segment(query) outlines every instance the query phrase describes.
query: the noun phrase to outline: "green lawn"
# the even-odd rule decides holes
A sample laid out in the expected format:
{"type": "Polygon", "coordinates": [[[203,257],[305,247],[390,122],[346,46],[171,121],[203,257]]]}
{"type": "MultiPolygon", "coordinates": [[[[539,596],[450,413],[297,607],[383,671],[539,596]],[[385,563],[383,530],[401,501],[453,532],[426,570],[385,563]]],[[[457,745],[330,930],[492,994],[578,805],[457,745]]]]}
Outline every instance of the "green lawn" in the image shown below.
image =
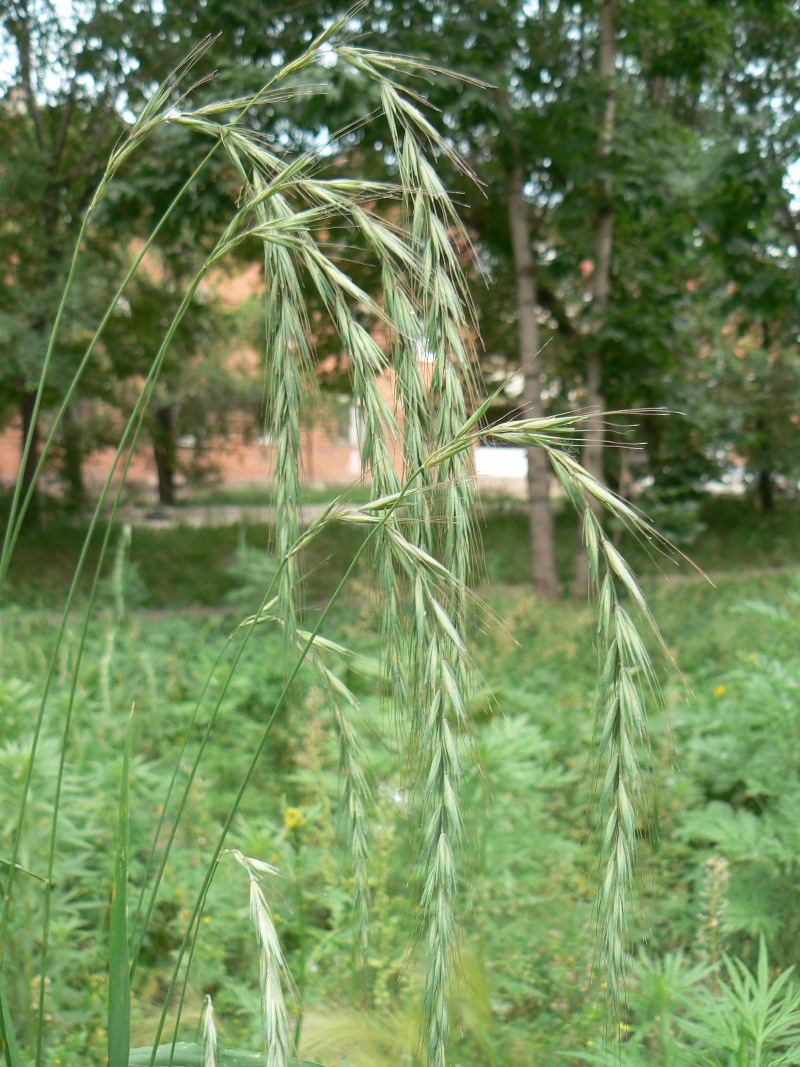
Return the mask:
{"type": "MultiPolygon", "coordinates": [[[[241,537],[256,548],[270,545],[270,527],[252,526],[247,528],[197,529],[186,527],[165,530],[136,528],[131,554],[147,589],[147,601],[152,607],[183,608],[194,604],[221,605],[236,583],[228,572],[241,537]]],[[[749,501],[709,500],[700,515],[705,529],[685,551],[710,576],[733,572],[800,566],[800,508],[792,502],[781,502],[773,516],[762,516],[749,501]]],[[[68,588],[86,531],[58,512],[45,512],[40,529],[27,530],[20,540],[10,577],[10,598],[28,604],[52,599],[68,588]]],[[[519,504],[489,505],[480,525],[484,542],[483,560],[476,569],[476,583],[517,585],[529,582],[527,516],[519,504]]],[[[359,540],[352,530],[334,527],[312,548],[307,562],[309,599],[322,599],[334,586],[359,540]]],[[[685,563],[679,568],[660,557],[650,558],[636,545],[622,541],[622,547],[642,577],[692,578],[691,569],[685,563]]],[[[573,516],[563,508],[556,518],[559,574],[567,590],[574,563],[577,535],[573,516]]],[[[87,575],[93,572],[104,530],[96,533],[88,561],[87,575]]],[[[85,576],[82,588],[88,588],[89,579],[85,576]]]]}

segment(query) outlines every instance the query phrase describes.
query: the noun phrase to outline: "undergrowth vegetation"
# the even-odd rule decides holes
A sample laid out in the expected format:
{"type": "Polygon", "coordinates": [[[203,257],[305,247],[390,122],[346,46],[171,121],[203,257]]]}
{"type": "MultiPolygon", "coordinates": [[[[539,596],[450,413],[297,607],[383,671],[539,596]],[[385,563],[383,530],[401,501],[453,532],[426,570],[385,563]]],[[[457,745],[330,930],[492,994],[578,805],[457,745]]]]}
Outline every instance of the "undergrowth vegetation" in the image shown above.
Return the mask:
{"type": "MultiPolygon", "coordinates": [[[[689,693],[671,683],[664,722],[654,726],[652,779],[661,822],[641,871],[641,907],[632,920],[623,1063],[725,1062],[725,1040],[742,1040],[745,1015],[721,957],[739,956],[758,979],[759,939],[764,938],[772,976],[798,962],[797,893],[791,873],[798,861],[796,766],[798,587],[782,578],[726,579],[716,591],[699,582],[660,586],[652,595],[666,640],[686,676],[689,693]]],[[[467,708],[475,759],[463,787],[465,874],[460,914],[463,940],[453,998],[457,1003],[454,1063],[528,1065],[562,1052],[575,1062],[598,1056],[604,1009],[590,983],[594,961],[592,907],[596,870],[592,810],[591,621],[586,608],[542,608],[523,590],[487,586],[484,593],[503,616],[475,636],[475,653],[483,682],[467,708]]],[[[304,989],[302,1055],[324,1063],[387,1064],[425,1060],[417,1040],[421,1008],[421,960],[407,951],[416,924],[405,887],[414,856],[407,834],[410,801],[402,748],[381,710],[383,684],[363,662],[338,671],[359,700],[357,724],[375,794],[370,949],[365,968],[354,963],[350,875],[340,841],[338,748],[332,714],[312,669],[301,675],[234,825],[228,845],[277,868],[271,907],[295,989],[304,989]]],[[[106,1053],[107,943],[120,759],[130,706],[135,702],[131,801],[130,898],[134,905],[144,884],[149,838],[196,695],[232,627],[228,618],[153,617],[135,579],[123,583],[134,599],[121,616],[110,575],[91,632],[65,795],[68,821],[53,877],[57,887],[48,1011],[53,1034],[48,1063],[103,1063],[106,1053]]],[[[264,629],[244,656],[230,691],[221,731],[190,791],[187,812],[133,982],[132,1043],[148,1044],[192,901],[202,879],[203,858],[237,789],[238,774],[280,695],[285,666],[282,638],[264,629]]],[[[209,895],[187,995],[183,1038],[196,1040],[206,996],[212,996],[220,1046],[258,1049],[262,1027],[246,877],[231,855],[224,857],[209,895]]],[[[45,611],[6,607],[2,629],[2,824],[10,824],[25,764],[42,669],[52,647],[52,628],[45,611]]],[[[23,877],[16,888],[20,919],[12,925],[6,992],[22,1041],[32,1042],[37,1024],[35,985],[44,894],[42,883],[23,877]]],[[[18,862],[34,874],[44,851],[58,750],[57,727],[66,704],[78,640],[72,625],[60,657],[31,804],[30,829],[18,862]]],[[[381,641],[365,566],[332,623],[333,639],[377,656],[381,641]]],[[[272,558],[255,549],[233,566],[232,580],[244,600],[272,558]]],[[[746,1041],[741,1063],[756,1062],[746,1041]]]]}

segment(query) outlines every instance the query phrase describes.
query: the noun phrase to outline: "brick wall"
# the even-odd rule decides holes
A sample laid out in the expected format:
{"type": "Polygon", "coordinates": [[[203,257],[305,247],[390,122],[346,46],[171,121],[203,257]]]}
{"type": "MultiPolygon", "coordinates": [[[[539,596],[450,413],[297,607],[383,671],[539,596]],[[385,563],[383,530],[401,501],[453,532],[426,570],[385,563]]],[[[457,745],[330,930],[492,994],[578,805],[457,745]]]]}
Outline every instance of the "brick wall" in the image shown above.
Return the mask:
{"type": "MultiPolygon", "coordinates": [[[[348,485],[359,477],[360,457],[358,446],[349,440],[340,440],[325,426],[308,428],[301,433],[303,476],[305,483],[315,487],[348,485]]],[[[270,483],[274,466],[274,449],[269,443],[245,432],[241,425],[226,439],[220,440],[210,455],[216,476],[223,485],[237,488],[270,483]]],[[[0,434],[0,483],[5,487],[12,485],[18,474],[21,450],[21,430],[18,422],[8,425],[0,434]]],[[[127,480],[131,488],[151,495],[155,494],[157,483],[156,470],[149,442],[139,447],[131,463],[127,480]]],[[[99,493],[111,469],[115,453],[111,448],[95,451],[85,460],[84,473],[87,489],[93,494],[99,493]]],[[[59,483],[53,472],[48,472],[44,480],[45,487],[52,488],[59,483]]],[[[190,451],[186,448],[185,453],[188,460],[190,451]]]]}
{"type": "MultiPolygon", "coordinates": [[[[338,411],[333,407],[335,417],[321,417],[317,423],[301,431],[303,482],[311,487],[346,486],[358,481],[360,472],[359,430],[353,407],[349,401],[338,411]]],[[[274,449],[268,439],[260,438],[254,433],[252,424],[243,417],[233,420],[229,437],[218,440],[210,455],[214,481],[223,486],[237,488],[271,484],[274,467],[274,449]]],[[[475,455],[477,483],[484,494],[527,498],[526,457],[522,449],[478,448],[475,455]]],[[[131,462],[127,482],[132,490],[151,499],[156,497],[158,483],[150,442],[142,442],[131,462]]],[[[17,477],[21,450],[20,426],[16,421],[0,431],[0,483],[7,488],[17,477]]],[[[98,496],[112,466],[115,453],[111,448],[95,451],[85,460],[84,473],[87,490],[98,496]]],[[[381,390],[388,401],[393,399],[393,376],[390,370],[381,380],[381,390]]],[[[44,480],[45,487],[57,489],[59,482],[54,472],[47,471],[44,480]]],[[[191,447],[186,447],[183,459],[191,460],[191,447]]],[[[398,473],[402,470],[398,452],[395,457],[398,473]]],[[[402,425],[402,412],[395,411],[398,420],[402,425]]],[[[118,471],[113,483],[118,483],[118,471]]]]}

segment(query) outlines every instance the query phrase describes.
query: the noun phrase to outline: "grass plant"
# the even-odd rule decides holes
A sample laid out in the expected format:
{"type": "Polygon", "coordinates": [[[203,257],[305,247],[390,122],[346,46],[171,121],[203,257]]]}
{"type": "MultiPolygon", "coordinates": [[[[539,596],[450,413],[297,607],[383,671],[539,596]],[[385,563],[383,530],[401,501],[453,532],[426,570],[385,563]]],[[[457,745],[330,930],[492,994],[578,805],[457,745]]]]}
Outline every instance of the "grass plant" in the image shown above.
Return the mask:
{"type": "MultiPolygon", "coordinates": [[[[25,1055],[40,1067],[47,1061],[55,955],[73,936],[59,927],[67,895],[86,878],[63,875],[62,855],[79,866],[86,861],[71,802],[99,785],[87,781],[76,746],[88,677],[94,669],[105,723],[114,722],[113,674],[125,621],[129,533],[123,534],[108,592],[103,578],[127,471],[166,353],[206,274],[245,244],[260,247],[264,265],[265,390],[267,427],[276,445],[276,524],[273,559],[248,615],[204,662],[198,698],[181,693],[182,717],[166,742],[157,728],[145,743],[164,765],[159,806],[134,814],[142,753],[133,750],[134,729],[113,725],[123,756],[114,872],[99,862],[93,900],[80,903],[101,917],[109,895],[108,950],[95,943],[97,963],[108,973],[106,1023],[109,1067],[143,1061],[140,1049],[131,1059],[131,981],[146,981],[148,951],[157,955],[159,917],[194,816],[207,822],[193,877],[183,889],[156,1009],[147,1021],[147,1063],[233,1062],[238,1054],[218,1043],[209,1001],[205,1003],[204,1042],[180,1042],[193,994],[193,968],[206,950],[207,915],[228,851],[248,875],[251,919],[255,926],[266,1067],[288,1067],[298,1054],[292,1026],[284,948],[263,881],[274,868],[249,848],[233,848],[256,783],[264,788],[267,755],[309,675],[315,679],[335,737],[344,831],[352,866],[349,901],[361,970],[370,967],[374,790],[362,764],[361,703],[350,675],[366,668],[381,679],[378,709],[393,715],[410,832],[408,866],[418,905],[414,932],[423,948],[420,1006],[426,1063],[444,1067],[457,1035],[452,1005],[458,955],[462,857],[467,847],[462,793],[470,779],[472,712],[482,686],[469,640],[474,620],[484,618],[468,583],[477,563],[470,455],[479,438],[544,450],[582,524],[595,600],[600,657],[597,758],[603,763],[601,865],[597,910],[602,967],[615,1023],[624,1010],[631,896],[639,837],[649,829],[646,796],[647,703],[659,700],[659,677],[648,646],[668,651],[631,569],[593,514],[595,503],[650,547],[669,548],[643,516],[589,476],[574,459],[586,419],[578,415],[507,422],[487,430],[472,378],[474,324],[462,260],[468,239],[434,165],[441,153],[463,169],[460,158],[424,114],[406,79],[446,75],[404,57],[384,55],[348,41],[346,19],[334,24],[250,97],[197,104],[185,80],[205,46],[159,89],[115,151],[85,218],[40,381],[38,399],[44,394],[86,227],[128,159],[168,122],[188,128],[198,139],[198,169],[216,152],[224,153],[241,186],[228,223],[190,285],[154,356],[82,546],[60,620],[37,647],[44,657],[36,690],[16,697],[30,708],[29,747],[13,752],[20,770],[8,812],[0,961],[35,915],[42,932],[25,950],[31,972],[14,1004],[24,1004],[25,1055]],[[275,154],[251,120],[268,101],[308,92],[307,73],[338,62],[378,105],[392,138],[399,176],[395,185],[324,173],[327,156],[318,149],[286,157],[275,154]],[[310,385],[314,337],[305,295],[312,289],[321,301],[351,366],[353,390],[363,421],[362,473],[373,489],[367,502],[328,508],[306,529],[300,529],[300,412],[310,385]],[[277,657],[269,704],[249,727],[241,761],[222,772],[228,783],[207,817],[197,799],[207,766],[224,758],[226,716],[265,630],[273,636],[261,653],[277,657]],[[350,585],[368,561],[382,618],[380,669],[328,632],[350,585]],[[335,529],[353,531],[353,550],[314,618],[303,604],[303,559],[335,529]],[[341,231],[367,248],[384,287],[381,300],[371,299],[347,271],[346,247],[331,236],[341,231]],[[44,854],[43,904],[35,904],[21,880],[44,854]],[[390,369],[398,384],[399,413],[380,386],[390,369]],[[131,880],[139,886],[138,906],[130,918],[126,901],[131,880]],[[103,613],[102,652],[95,665],[97,609],[103,613]]],[[[31,496],[19,486],[11,502],[0,564],[0,579],[7,574],[31,496]]],[[[304,892],[298,894],[300,982],[294,1012],[301,1031],[307,971],[304,892]]],[[[105,324],[142,258],[123,281],[85,354],[72,389],[96,351],[105,324]]],[[[6,1057],[12,1067],[18,1055],[5,999],[0,1005],[6,1057]]]]}

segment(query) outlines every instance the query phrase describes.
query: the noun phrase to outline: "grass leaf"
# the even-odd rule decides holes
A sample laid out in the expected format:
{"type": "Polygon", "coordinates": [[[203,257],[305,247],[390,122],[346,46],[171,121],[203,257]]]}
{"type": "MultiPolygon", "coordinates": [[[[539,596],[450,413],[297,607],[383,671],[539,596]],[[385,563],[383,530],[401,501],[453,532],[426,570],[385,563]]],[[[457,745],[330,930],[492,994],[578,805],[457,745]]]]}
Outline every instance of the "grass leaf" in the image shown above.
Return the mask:
{"type": "Polygon", "coordinates": [[[20,1054],[1,978],[0,981],[0,1037],[5,1057],[6,1067],[21,1067],[20,1054]]]}
{"type": "Polygon", "coordinates": [[[118,817],[118,841],[113,884],[109,949],[108,1042],[108,1067],[127,1067],[130,1047],[130,977],[127,920],[127,901],[130,783],[130,763],[132,739],[132,710],[127,729],[124,748],[118,817]]]}

